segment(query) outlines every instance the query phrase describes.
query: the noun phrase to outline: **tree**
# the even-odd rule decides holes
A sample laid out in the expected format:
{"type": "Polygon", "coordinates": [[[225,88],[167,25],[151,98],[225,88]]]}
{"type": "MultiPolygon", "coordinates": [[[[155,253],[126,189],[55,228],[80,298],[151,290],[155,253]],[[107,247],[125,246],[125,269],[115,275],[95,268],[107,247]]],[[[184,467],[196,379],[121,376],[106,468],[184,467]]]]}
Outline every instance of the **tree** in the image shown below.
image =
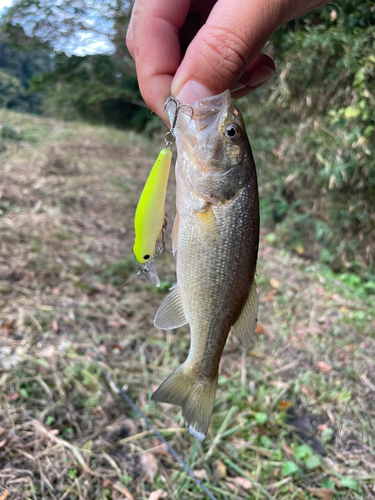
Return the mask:
{"type": "Polygon", "coordinates": [[[49,91],[49,96],[45,104],[45,110],[54,113],[59,109],[64,109],[67,116],[78,114],[88,120],[109,123],[122,127],[131,127],[141,130],[152,117],[141,98],[134,69],[125,45],[125,34],[130,15],[132,2],[120,0],[105,0],[101,2],[90,0],[72,0],[52,2],[45,0],[19,0],[6,11],[3,30],[9,42],[20,48],[48,47],[54,54],[54,69],[40,74],[31,80],[33,90],[49,91]]]}

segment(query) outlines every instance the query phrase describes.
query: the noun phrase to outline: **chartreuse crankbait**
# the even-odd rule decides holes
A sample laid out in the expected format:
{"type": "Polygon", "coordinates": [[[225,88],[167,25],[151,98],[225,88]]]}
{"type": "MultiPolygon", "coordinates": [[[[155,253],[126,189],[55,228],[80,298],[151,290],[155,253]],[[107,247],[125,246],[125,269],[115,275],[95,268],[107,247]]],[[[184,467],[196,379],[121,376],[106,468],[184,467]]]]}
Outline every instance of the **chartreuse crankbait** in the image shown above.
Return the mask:
{"type": "Polygon", "coordinates": [[[143,274],[156,286],[160,285],[159,278],[155,266],[155,260],[154,256],[155,252],[162,253],[165,249],[165,230],[166,226],[165,203],[166,193],[169,174],[172,156],[170,149],[175,141],[173,130],[176,124],[178,114],[182,106],[178,104],[174,98],[169,97],[165,105],[165,109],[169,102],[174,102],[176,106],[174,118],[171,128],[165,135],[165,148],[160,152],[143,189],[136,211],[134,223],[135,233],[135,239],[133,251],[137,259],[141,264],[142,271],[137,274],[143,274]],[[156,241],[162,233],[162,247],[156,251],[156,241]]]}

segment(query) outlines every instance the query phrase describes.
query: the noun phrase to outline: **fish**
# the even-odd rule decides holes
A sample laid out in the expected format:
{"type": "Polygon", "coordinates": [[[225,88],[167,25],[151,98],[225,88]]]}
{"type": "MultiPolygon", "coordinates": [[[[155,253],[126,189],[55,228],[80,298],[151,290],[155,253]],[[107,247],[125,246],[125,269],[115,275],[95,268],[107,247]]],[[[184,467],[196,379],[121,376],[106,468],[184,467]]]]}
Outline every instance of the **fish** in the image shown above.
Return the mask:
{"type": "Polygon", "coordinates": [[[133,251],[138,261],[141,263],[142,273],[156,286],[160,286],[160,281],[156,270],[154,254],[156,246],[156,242],[162,231],[165,218],[165,201],[172,156],[170,149],[164,148],[159,154],[157,159],[149,175],[140,197],[136,210],[134,222],[135,238],[133,251]]]}
{"type": "MultiPolygon", "coordinates": [[[[172,246],[176,259],[177,283],[173,286],[156,313],[154,324],[157,328],[168,330],[189,324],[191,338],[189,354],[185,362],[171,373],[168,377],[152,395],[151,400],[181,406],[183,417],[191,435],[202,441],[207,435],[217,389],[219,363],[230,330],[238,338],[243,347],[249,346],[257,324],[258,300],[255,278],[259,239],[259,202],[256,169],[242,114],[232,102],[230,91],[226,90],[223,94],[195,101],[193,117],[181,111],[176,124],[175,133],[178,156],[176,164],[176,216],[172,233],[172,246]]],[[[173,110],[168,110],[171,122],[174,115],[173,110]]]]}

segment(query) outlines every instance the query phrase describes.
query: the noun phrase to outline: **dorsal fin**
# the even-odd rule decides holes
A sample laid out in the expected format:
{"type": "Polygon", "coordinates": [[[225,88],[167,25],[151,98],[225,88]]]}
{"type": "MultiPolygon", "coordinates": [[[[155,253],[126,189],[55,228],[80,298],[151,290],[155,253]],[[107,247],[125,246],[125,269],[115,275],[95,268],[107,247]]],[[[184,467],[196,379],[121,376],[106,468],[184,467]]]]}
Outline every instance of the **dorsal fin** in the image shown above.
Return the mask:
{"type": "Polygon", "coordinates": [[[258,307],[258,299],[256,283],[254,278],[251,288],[250,292],[243,308],[239,317],[236,322],[232,327],[232,333],[236,334],[238,337],[242,346],[246,347],[249,345],[254,334],[257,323],[258,307]]]}

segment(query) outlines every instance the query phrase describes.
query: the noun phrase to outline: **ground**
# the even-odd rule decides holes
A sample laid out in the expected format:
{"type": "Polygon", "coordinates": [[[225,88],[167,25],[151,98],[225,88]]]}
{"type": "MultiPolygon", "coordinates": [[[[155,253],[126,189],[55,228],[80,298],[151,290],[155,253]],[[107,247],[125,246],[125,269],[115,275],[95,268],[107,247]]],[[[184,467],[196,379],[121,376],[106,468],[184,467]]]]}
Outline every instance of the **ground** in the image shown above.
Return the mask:
{"type": "MultiPolygon", "coordinates": [[[[253,345],[244,353],[236,338],[229,337],[220,367],[219,386],[208,436],[201,445],[186,432],[179,408],[150,402],[150,396],[163,379],[186,358],[189,344],[188,327],[166,332],[153,328],[153,316],[175,278],[173,258],[167,253],[156,260],[162,282],[159,290],[137,276],[138,265],[132,254],[134,212],[143,184],[161,145],[130,133],[0,111],[0,122],[7,124],[0,147],[0,499],[82,499],[118,500],[207,498],[143,421],[110,386],[100,370],[101,366],[126,392],[200,478],[217,499],[375,499],[375,315],[372,291],[353,275],[336,275],[313,261],[285,252],[263,226],[257,276],[260,302],[259,323],[253,345]]],[[[168,220],[172,226],[174,207],[174,180],[172,174],[167,203],[168,220]]]]}

